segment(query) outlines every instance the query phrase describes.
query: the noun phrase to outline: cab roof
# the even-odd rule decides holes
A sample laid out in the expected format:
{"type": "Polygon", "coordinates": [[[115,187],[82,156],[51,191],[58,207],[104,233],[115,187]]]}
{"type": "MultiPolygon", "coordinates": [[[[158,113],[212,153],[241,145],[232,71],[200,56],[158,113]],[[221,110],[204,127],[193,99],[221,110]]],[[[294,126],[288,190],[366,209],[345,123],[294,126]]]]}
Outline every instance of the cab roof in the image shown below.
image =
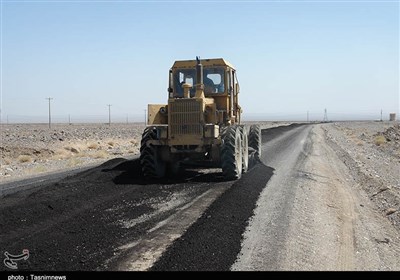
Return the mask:
{"type": "MultiPolygon", "coordinates": [[[[222,58],[214,58],[212,59],[200,59],[200,63],[205,67],[210,67],[221,66],[225,67],[227,66],[233,69],[235,69],[235,67],[230,63],[222,58]]],[[[179,61],[175,61],[172,67],[173,69],[182,68],[195,68],[197,64],[197,60],[177,60],[179,61]]]]}

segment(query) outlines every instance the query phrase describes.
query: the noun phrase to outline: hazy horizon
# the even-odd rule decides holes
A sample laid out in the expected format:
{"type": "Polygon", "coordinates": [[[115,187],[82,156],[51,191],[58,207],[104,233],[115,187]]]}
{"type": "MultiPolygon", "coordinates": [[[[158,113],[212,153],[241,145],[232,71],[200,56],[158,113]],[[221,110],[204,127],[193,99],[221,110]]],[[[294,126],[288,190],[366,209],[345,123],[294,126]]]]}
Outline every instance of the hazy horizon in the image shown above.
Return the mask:
{"type": "MultiPolygon", "coordinates": [[[[309,112],[307,117],[307,113],[301,114],[283,114],[279,115],[257,114],[242,114],[242,121],[246,122],[259,121],[304,121],[317,122],[324,121],[325,114],[320,112],[316,113],[309,112]]],[[[51,115],[51,124],[86,123],[109,123],[110,120],[108,115],[94,115],[90,116],[74,115],[51,115]]],[[[389,121],[390,115],[392,113],[396,114],[396,121],[400,117],[394,112],[386,113],[383,112],[382,115],[378,112],[374,114],[357,115],[330,113],[327,110],[327,121],[379,121],[377,120],[389,121]]],[[[45,124],[49,124],[49,119],[48,115],[36,116],[27,116],[9,115],[0,120],[0,124],[36,123],[45,124]]],[[[111,115],[111,123],[144,123],[145,119],[144,112],[143,114],[111,115]]]]}

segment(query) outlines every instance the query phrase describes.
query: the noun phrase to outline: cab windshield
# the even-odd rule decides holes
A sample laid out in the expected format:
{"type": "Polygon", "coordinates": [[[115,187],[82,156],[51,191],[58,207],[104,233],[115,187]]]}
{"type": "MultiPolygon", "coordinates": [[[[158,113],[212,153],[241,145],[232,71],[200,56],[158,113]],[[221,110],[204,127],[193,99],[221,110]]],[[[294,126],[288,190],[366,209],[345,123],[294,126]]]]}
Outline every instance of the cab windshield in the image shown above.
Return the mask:
{"type": "MultiPolygon", "coordinates": [[[[205,94],[220,94],[224,93],[225,89],[224,76],[225,71],[224,68],[216,67],[210,68],[203,68],[203,74],[204,90],[205,94]]],[[[176,97],[183,97],[183,89],[182,84],[186,83],[191,85],[190,94],[192,98],[195,94],[196,76],[196,69],[177,69],[174,74],[174,91],[176,97]]]]}

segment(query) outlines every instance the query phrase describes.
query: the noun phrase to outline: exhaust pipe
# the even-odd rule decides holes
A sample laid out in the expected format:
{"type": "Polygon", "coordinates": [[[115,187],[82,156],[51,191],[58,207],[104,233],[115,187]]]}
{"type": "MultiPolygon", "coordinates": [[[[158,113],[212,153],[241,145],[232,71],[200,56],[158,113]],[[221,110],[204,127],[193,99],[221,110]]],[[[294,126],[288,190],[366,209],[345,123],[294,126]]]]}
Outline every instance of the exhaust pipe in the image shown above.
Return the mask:
{"type": "Polygon", "coordinates": [[[196,78],[197,82],[196,87],[196,92],[195,97],[198,98],[204,98],[204,90],[203,71],[203,67],[200,61],[200,57],[197,56],[196,59],[197,63],[196,68],[196,78]]]}

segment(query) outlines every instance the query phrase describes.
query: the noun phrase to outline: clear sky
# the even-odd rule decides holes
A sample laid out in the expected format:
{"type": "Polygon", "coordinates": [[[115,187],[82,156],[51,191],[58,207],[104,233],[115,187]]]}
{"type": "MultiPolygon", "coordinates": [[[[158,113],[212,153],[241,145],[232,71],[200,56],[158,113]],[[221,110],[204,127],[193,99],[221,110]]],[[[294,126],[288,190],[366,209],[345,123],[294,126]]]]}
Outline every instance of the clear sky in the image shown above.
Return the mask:
{"type": "Polygon", "coordinates": [[[108,122],[109,107],[113,120],[142,120],[148,103],[167,103],[168,70],[175,60],[224,57],[236,67],[241,90],[239,99],[244,112],[244,119],[287,120],[306,119],[308,111],[310,120],[323,119],[325,107],[329,119],[380,119],[381,109],[385,120],[392,111],[399,116],[399,1],[56,1],[22,1],[2,0],[1,5],[1,107],[2,121],[46,120],[48,112],[48,97],[52,97],[51,108],[54,121],[67,121],[68,116],[108,122]]]}

